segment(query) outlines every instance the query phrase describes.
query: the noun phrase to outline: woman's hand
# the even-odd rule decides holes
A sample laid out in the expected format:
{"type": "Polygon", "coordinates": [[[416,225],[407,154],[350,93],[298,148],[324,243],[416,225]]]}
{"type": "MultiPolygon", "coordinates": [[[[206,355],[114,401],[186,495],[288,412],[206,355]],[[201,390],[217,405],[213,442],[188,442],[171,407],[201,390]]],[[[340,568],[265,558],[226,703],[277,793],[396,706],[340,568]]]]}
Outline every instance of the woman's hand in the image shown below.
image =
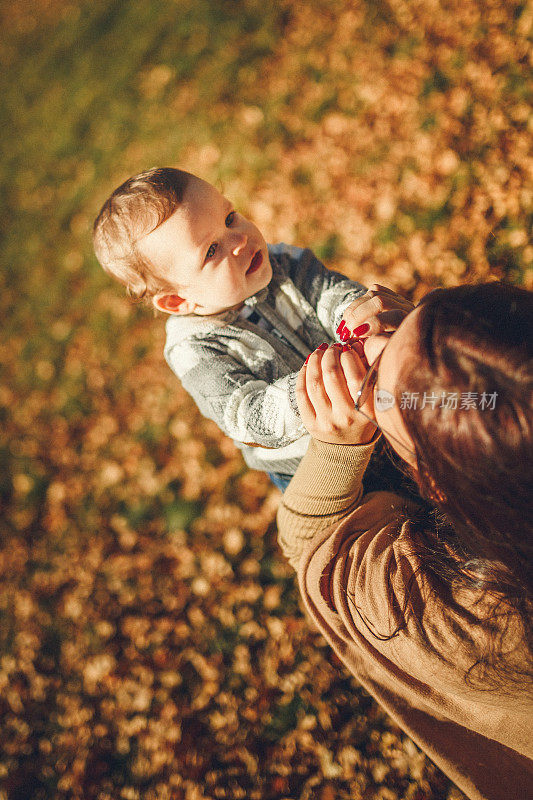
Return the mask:
{"type": "MultiPolygon", "coordinates": [[[[360,444],[369,443],[376,431],[376,426],[354,408],[356,397],[368,367],[361,344],[355,342],[353,346],[337,344],[330,347],[323,345],[311,354],[298,375],[296,386],[296,395],[300,414],[306,428],[314,438],[324,442],[339,444],[360,444]]],[[[373,419],[374,415],[371,403],[367,402],[363,408],[365,413],[373,419]]]]}
{"type": "Polygon", "coordinates": [[[393,290],[378,284],[372,284],[364,295],[353,302],[345,309],[342,322],[337,331],[340,338],[345,342],[355,338],[365,338],[387,332],[395,331],[409,312],[413,310],[414,306],[412,302],[394,292],[393,290]]]}

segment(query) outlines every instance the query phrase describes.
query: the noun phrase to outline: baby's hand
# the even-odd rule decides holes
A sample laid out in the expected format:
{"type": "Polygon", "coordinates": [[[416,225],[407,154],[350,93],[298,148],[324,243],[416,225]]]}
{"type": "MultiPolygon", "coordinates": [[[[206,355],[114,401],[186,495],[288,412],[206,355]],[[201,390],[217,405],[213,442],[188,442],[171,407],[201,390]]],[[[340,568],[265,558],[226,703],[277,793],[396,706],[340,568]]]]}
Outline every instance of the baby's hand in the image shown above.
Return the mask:
{"type": "Polygon", "coordinates": [[[365,403],[364,410],[366,416],[358,412],[354,406],[358,391],[367,369],[366,359],[359,354],[363,346],[356,342],[353,347],[336,345],[329,347],[324,344],[310,355],[306,363],[299,373],[296,385],[296,394],[298,406],[303,423],[311,435],[320,441],[338,444],[369,443],[376,431],[376,427],[369,419],[373,419],[373,409],[370,403],[365,403]]]}
{"type": "Polygon", "coordinates": [[[342,320],[337,330],[337,334],[341,340],[345,342],[354,338],[366,338],[373,335],[396,330],[406,316],[414,307],[413,303],[399,295],[389,288],[376,284],[372,284],[364,295],[353,302],[345,309],[342,320]]]}

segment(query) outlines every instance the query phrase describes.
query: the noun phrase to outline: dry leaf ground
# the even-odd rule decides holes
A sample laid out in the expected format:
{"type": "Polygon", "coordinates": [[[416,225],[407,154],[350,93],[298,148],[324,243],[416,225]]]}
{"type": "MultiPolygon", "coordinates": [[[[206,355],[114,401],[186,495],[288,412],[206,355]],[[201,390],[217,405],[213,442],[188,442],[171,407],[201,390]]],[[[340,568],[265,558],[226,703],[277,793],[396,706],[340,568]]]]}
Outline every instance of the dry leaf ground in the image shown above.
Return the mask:
{"type": "Polygon", "coordinates": [[[279,554],[274,523],[279,495],[263,474],[246,471],[237,449],[198,413],[162,360],[163,320],[130,303],[100,272],[90,248],[90,224],[106,195],[128,175],[156,164],[177,164],[215,182],[261,226],[268,240],[311,246],[330,265],[363,282],[380,281],[416,299],[432,287],[500,278],[533,288],[531,104],[531,6],[519,0],[382,0],[285,2],[182,0],[49,2],[1,4],[2,252],[1,292],[0,481],[0,796],[1,800],[208,800],[222,798],[452,800],[462,796],[349,676],[302,613],[291,571],[279,554]]]}

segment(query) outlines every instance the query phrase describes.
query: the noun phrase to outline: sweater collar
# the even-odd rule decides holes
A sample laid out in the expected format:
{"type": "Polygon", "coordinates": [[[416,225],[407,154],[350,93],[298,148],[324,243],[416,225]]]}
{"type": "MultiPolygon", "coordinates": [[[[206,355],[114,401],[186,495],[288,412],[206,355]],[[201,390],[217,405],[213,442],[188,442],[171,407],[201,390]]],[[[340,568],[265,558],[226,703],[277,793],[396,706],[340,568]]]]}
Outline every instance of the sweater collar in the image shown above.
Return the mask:
{"type": "MultiPolygon", "coordinates": [[[[170,315],[166,323],[167,327],[171,327],[175,331],[179,331],[182,336],[186,336],[199,333],[206,334],[219,328],[232,323],[238,318],[242,309],[242,305],[241,307],[209,316],[193,315],[188,316],[170,315]]],[[[244,301],[245,305],[253,306],[257,303],[265,301],[269,293],[269,285],[257,293],[244,301]]]]}

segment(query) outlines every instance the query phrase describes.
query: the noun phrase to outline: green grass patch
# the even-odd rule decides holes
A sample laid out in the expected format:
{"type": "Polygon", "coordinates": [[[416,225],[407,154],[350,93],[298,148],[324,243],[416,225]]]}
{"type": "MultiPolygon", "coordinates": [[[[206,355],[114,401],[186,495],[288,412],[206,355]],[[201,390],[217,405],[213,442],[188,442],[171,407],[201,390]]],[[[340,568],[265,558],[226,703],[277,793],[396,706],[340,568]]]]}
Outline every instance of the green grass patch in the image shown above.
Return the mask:
{"type": "Polygon", "coordinates": [[[320,260],[327,264],[334,260],[339,254],[342,248],[342,237],[337,233],[332,233],[323,241],[314,245],[313,249],[320,260]]]}
{"type": "Polygon", "coordinates": [[[432,73],[424,82],[421,93],[421,97],[424,98],[434,92],[446,92],[452,85],[452,81],[443,71],[438,68],[435,68],[432,73]]]}

